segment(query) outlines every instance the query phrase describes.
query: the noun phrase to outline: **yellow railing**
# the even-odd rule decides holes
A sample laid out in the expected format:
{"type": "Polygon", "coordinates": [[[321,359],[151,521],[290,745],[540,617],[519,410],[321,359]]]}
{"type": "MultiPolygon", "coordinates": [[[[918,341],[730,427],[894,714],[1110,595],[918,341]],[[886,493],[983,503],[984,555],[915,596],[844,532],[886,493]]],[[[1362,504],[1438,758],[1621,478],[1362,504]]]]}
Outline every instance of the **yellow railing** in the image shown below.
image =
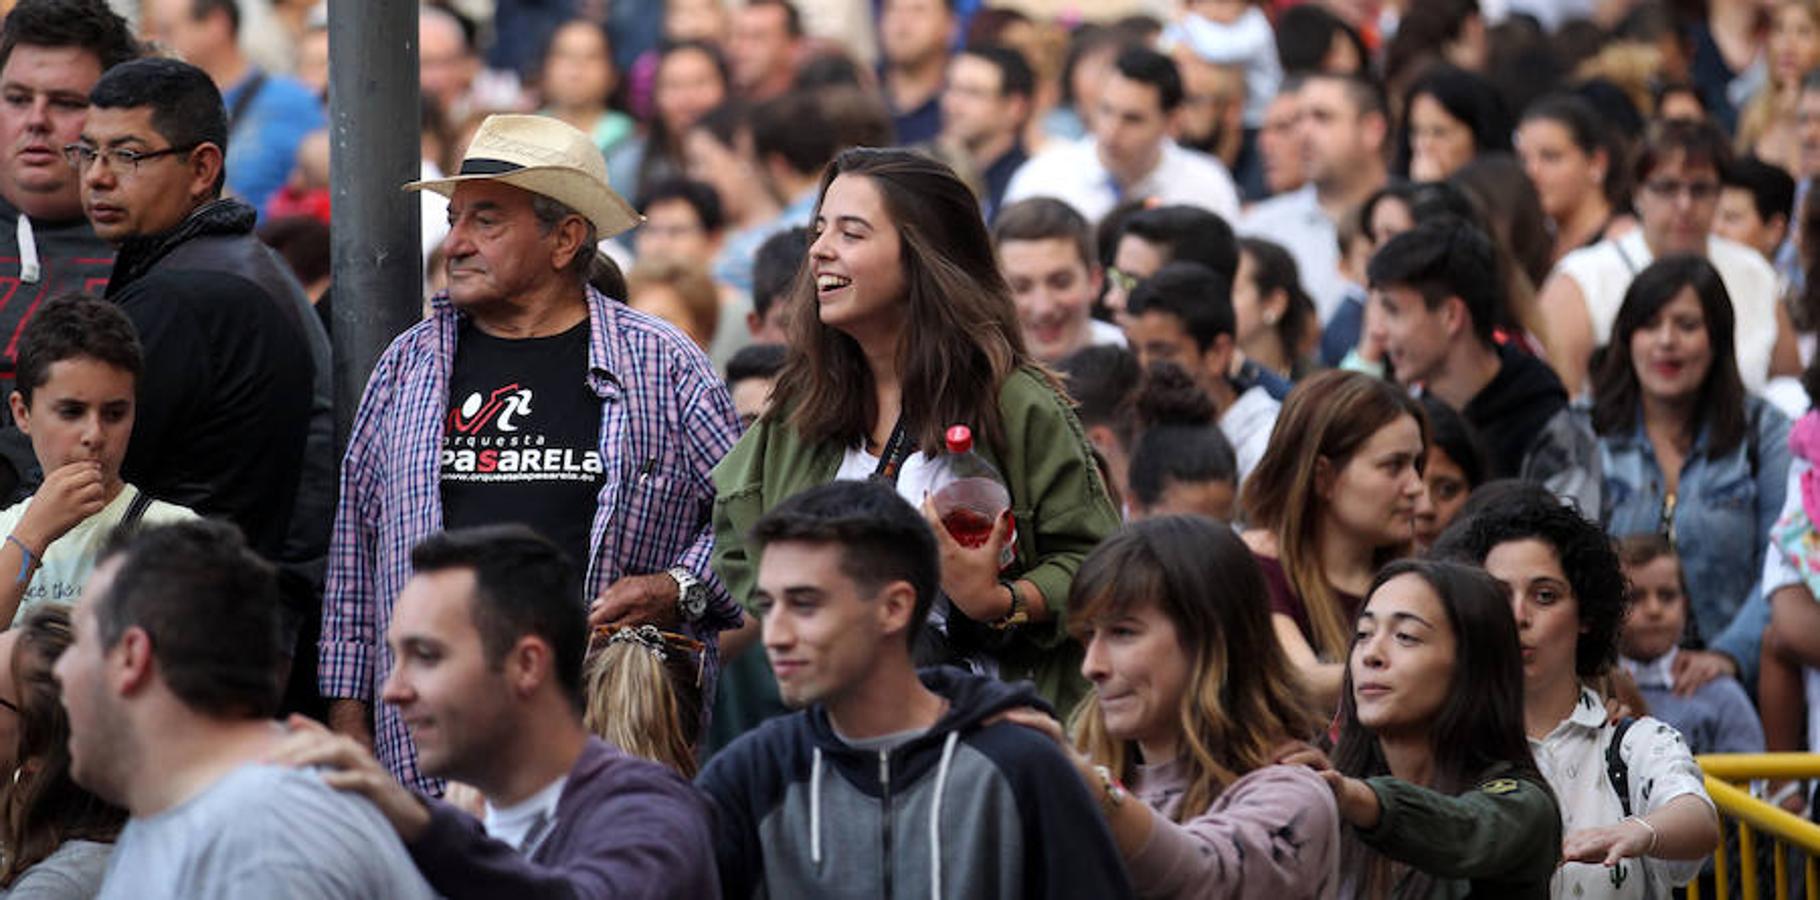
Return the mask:
{"type": "MultiPolygon", "coordinates": [[[[1698,757],[1708,792],[1723,818],[1734,821],[1739,835],[1737,868],[1743,900],[1759,900],[1762,874],[1757,871],[1755,847],[1759,833],[1774,843],[1774,898],[1785,900],[1789,897],[1788,848],[1801,852],[1807,900],[1820,899],[1820,826],[1756,798],[1739,785],[1756,780],[1820,779],[1820,754],[1773,753],[1769,754],[1711,754],[1698,757]]],[[[1714,855],[1714,885],[1720,900],[1730,897],[1731,861],[1723,841],[1714,855]]],[[[1688,900],[1700,900],[1698,881],[1688,884],[1688,900]]]]}

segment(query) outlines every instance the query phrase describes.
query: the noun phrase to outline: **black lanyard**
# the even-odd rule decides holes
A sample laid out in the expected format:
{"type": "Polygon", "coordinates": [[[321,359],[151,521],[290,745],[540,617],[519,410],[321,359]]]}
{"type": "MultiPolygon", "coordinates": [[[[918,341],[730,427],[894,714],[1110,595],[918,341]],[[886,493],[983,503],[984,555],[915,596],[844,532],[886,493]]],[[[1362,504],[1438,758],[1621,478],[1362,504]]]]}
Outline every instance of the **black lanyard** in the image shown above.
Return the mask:
{"type": "Polygon", "coordinates": [[[878,465],[871,478],[895,486],[903,463],[915,449],[914,442],[900,419],[896,424],[881,454],[878,465]]]}

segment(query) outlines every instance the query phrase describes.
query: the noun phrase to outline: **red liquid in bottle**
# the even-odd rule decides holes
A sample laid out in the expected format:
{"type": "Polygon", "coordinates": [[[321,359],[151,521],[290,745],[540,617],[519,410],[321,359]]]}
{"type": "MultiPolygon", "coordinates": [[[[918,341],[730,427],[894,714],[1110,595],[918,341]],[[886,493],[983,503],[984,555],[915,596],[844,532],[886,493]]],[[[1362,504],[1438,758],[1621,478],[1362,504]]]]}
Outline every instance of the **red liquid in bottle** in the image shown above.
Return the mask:
{"type": "Polygon", "coordinates": [[[989,540],[995,524],[993,520],[971,509],[960,507],[947,512],[941,519],[943,525],[956,542],[965,547],[974,548],[982,546],[989,540]]]}

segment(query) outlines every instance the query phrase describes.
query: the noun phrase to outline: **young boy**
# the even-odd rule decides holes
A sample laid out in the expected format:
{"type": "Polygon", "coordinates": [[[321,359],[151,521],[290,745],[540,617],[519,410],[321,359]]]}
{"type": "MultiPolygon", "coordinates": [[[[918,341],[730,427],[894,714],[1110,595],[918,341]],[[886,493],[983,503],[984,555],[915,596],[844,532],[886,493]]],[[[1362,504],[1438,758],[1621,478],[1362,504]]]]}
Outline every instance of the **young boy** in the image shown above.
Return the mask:
{"type": "Polygon", "coordinates": [[[1621,664],[1634,678],[1652,714],[1676,728],[1686,739],[1693,753],[1764,753],[1764,731],[1749,697],[1736,679],[1725,675],[1700,685],[1689,692],[1674,691],[1673,665],[1687,622],[1687,598],[1678,559],[1672,546],[1662,536],[1650,534],[1626,537],[1619,542],[1619,555],[1632,592],[1632,604],[1620,635],[1621,664]]]}
{"type": "Polygon", "coordinates": [[[115,304],[82,295],[67,295],[53,299],[39,309],[21,335],[17,353],[16,390],[9,396],[11,411],[19,430],[28,436],[45,479],[33,496],[0,513],[0,623],[13,623],[24,606],[45,602],[74,603],[106,538],[117,525],[196,518],[190,509],[154,500],[122,481],[120,469],[134,424],[136,389],[143,358],[133,325],[115,304]]]}

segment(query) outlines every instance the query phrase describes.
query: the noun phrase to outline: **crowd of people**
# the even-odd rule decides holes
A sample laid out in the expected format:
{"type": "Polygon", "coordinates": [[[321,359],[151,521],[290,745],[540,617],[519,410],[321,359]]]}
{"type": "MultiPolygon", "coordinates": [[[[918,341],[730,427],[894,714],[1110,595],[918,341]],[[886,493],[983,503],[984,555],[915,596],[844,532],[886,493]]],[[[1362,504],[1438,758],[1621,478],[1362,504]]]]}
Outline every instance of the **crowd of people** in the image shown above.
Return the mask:
{"type": "MultiPolygon", "coordinates": [[[[1820,9],[1810,2],[1611,0],[1113,0],[1090,4],[977,0],[425,0],[418,13],[423,172],[394,197],[423,215],[423,297],[374,298],[336,289],[330,168],[360,160],[328,131],[329,22],[327,4],[307,0],[12,0],[0,28],[0,644],[0,881],[16,897],[1667,897],[1702,876],[1725,835],[1695,756],[1820,747],[1820,239],[1820,9]],[[333,306],[406,302],[423,314],[380,355],[338,440],[333,306]],[[990,465],[1009,501],[974,532],[951,532],[934,502],[963,453],[990,465]]],[[[1808,784],[1760,785],[1772,803],[1812,816],[1808,784]]]]}

